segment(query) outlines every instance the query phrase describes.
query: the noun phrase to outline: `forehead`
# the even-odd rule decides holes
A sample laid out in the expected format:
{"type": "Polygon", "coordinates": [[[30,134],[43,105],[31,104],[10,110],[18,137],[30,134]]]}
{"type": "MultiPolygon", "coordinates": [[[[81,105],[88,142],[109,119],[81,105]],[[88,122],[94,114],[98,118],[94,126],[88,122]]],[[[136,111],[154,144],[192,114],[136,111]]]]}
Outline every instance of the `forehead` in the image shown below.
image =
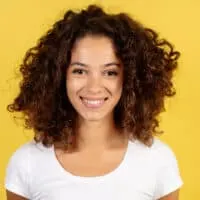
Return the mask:
{"type": "Polygon", "coordinates": [[[76,41],[73,48],[72,49],[71,60],[74,61],[79,61],[87,63],[99,63],[106,62],[117,61],[118,59],[115,54],[115,49],[113,43],[111,39],[105,36],[86,36],[76,41]]]}

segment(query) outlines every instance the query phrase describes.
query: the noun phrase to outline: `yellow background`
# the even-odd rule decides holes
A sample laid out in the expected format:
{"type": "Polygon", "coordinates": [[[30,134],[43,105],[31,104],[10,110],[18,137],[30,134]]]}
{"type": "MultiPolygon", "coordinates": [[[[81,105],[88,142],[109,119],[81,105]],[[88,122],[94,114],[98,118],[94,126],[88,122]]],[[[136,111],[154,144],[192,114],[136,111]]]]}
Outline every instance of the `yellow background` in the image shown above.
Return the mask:
{"type": "Polygon", "coordinates": [[[200,119],[199,115],[200,111],[200,25],[200,1],[196,0],[169,0],[165,1],[159,0],[118,0],[96,1],[84,0],[70,1],[74,3],[64,0],[1,0],[0,13],[0,113],[0,125],[1,129],[0,134],[0,199],[5,200],[4,180],[5,174],[5,169],[9,158],[17,147],[32,138],[32,132],[23,129],[19,123],[15,123],[8,112],[5,110],[6,106],[18,92],[18,80],[14,79],[16,70],[21,62],[25,52],[28,48],[34,45],[39,37],[50,27],[53,22],[61,17],[66,9],[71,8],[80,8],[90,3],[100,3],[109,11],[117,12],[120,11],[128,12],[133,16],[148,26],[157,30],[161,37],[164,37],[173,43],[182,54],[178,70],[174,79],[176,85],[177,93],[176,97],[167,101],[167,111],[161,115],[161,127],[166,133],[160,138],[169,144],[176,154],[184,184],[180,193],[180,200],[200,200],[200,150],[199,145],[200,135],[200,119]]]}

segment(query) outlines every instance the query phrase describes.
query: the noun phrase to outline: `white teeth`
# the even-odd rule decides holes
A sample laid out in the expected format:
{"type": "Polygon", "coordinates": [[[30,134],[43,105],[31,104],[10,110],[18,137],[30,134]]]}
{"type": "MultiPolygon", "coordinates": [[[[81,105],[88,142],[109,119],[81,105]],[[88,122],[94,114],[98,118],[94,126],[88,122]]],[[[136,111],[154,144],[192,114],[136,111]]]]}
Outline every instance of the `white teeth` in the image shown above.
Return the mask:
{"type": "Polygon", "coordinates": [[[83,99],[84,102],[88,104],[96,105],[101,104],[105,101],[103,100],[91,100],[83,99]]]}

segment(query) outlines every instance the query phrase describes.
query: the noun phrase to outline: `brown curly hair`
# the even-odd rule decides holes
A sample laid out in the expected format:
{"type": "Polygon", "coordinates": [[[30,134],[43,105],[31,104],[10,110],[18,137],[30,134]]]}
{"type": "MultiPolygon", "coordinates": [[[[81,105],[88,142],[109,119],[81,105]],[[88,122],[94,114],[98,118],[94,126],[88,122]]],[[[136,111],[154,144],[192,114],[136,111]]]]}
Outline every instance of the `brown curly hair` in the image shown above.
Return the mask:
{"type": "Polygon", "coordinates": [[[114,44],[117,57],[121,60],[124,66],[124,78],[122,95],[119,102],[116,106],[114,112],[114,117],[116,126],[128,131],[134,137],[146,144],[152,139],[154,134],[162,133],[155,129],[160,125],[157,117],[159,113],[165,110],[164,105],[164,97],[171,97],[176,93],[172,83],[173,72],[177,67],[177,60],[180,53],[174,50],[171,44],[166,39],[158,39],[158,34],[150,28],[146,28],[140,23],[132,18],[127,13],[109,14],[104,11],[102,7],[93,4],[77,12],[68,10],[62,19],[56,22],[50,30],[38,41],[37,45],[27,51],[20,69],[23,78],[20,84],[20,94],[15,98],[13,103],[7,106],[7,110],[11,112],[22,112],[24,115],[24,126],[29,129],[33,128],[35,134],[34,141],[41,142],[46,146],[50,146],[55,142],[61,142],[67,149],[72,142],[75,135],[75,124],[77,113],[69,101],[66,92],[66,70],[70,62],[71,50],[75,41],[87,35],[98,35],[110,37],[114,44]]]}

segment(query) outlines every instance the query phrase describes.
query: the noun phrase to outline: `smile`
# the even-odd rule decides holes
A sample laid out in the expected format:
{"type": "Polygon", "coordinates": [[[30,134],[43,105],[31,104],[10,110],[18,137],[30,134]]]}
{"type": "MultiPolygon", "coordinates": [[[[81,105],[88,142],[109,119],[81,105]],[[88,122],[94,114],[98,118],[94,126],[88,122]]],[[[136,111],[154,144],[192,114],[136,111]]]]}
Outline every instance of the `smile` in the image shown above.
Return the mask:
{"type": "Polygon", "coordinates": [[[89,99],[81,97],[80,98],[81,100],[85,107],[86,106],[88,108],[100,108],[108,98],[94,99],[89,99]]]}

